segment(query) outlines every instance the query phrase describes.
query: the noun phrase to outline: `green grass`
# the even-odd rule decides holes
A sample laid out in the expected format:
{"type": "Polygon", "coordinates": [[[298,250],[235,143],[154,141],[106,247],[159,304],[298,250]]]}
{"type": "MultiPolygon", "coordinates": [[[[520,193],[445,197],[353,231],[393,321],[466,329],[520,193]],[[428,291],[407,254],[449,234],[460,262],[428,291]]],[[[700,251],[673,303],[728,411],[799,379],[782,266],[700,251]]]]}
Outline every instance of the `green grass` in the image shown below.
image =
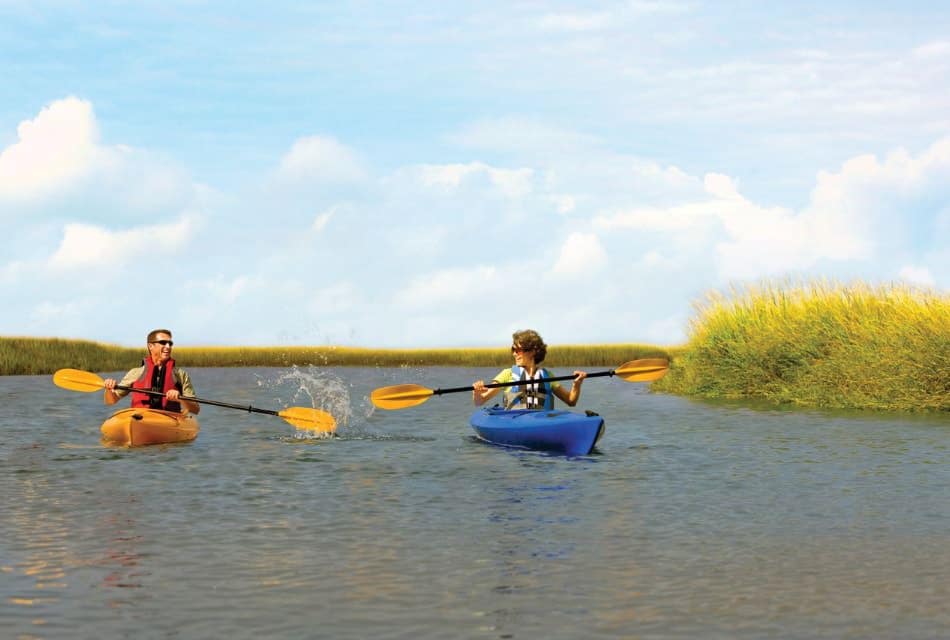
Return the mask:
{"type": "Polygon", "coordinates": [[[0,337],[0,375],[26,375],[51,373],[60,368],[71,368],[95,371],[113,371],[132,368],[136,362],[141,360],[144,349],[135,349],[112,346],[94,342],[53,338],[9,337],[0,337]]]}
{"type": "MultiPolygon", "coordinates": [[[[183,367],[222,367],[263,366],[286,367],[293,365],[340,366],[373,366],[388,367],[437,365],[446,366],[502,366],[511,362],[510,352],[503,348],[418,349],[380,349],[337,347],[200,347],[175,346],[175,358],[183,367]]],[[[85,341],[50,338],[0,337],[0,375],[49,374],[60,368],[76,368],[95,372],[125,370],[137,365],[144,354],[144,348],[130,348],[85,341]]],[[[648,345],[618,344],[614,345],[570,345],[550,347],[545,364],[550,367],[580,366],[613,368],[631,359],[668,355],[668,350],[648,345]]]]}
{"type": "Polygon", "coordinates": [[[711,398],[756,398],[811,407],[915,411],[950,411],[950,296],[898,285],[879,286],[814,283],[782,286],[769,284],[733,292],[730,296],[712,295],[698,306],[683,353],[675,359],[671,373],[655,385],[655,390],[711,398]]]}

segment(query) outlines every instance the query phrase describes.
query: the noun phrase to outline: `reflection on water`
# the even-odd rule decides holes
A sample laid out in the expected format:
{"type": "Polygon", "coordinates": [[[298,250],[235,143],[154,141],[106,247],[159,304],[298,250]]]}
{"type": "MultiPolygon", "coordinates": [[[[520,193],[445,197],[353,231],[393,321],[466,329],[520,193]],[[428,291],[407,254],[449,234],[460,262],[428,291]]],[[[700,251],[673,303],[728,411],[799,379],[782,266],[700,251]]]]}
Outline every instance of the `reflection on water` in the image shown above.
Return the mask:
{"type": "Polygon", "coordinates": [[[15,537],[4,535],[4,547],[10,545],[9,550],[2,554],[3,573],[9,576],[20,588],[6,596],[6,601],[11,605],[27,608],[35,624],[45,624],[42,612],[44,607],[59,602],[58,592],[66,586],[64,565],[68,532],[61,504],[55,495],[50,495],[48,477],[39,470],[45,464],[40,445],[13,448],[12,454],[25,465],[13,478],[18,500],[3,510],[4,528],[17,532],[15,537]]]}
{"type": "Polygon", "coordinates": [[[284,420],[213,407],[202,411],[202,433],[186,446],[112,449],[98,445],[98,426],[109,412],[99,398],[56,391],[47,377],[0,378],[7,409],[0,420],[0,625],[6,637],[213,637],[706,638],[949,637],[950,571],[950,423],[946,416],[911,417],[790,411],[696,402],[645,393],[643,387],[605,379],[585,385],[583,405],[607,417],[607,429],[595,456],[573,459],[495,447],[477,440],[468,426],[469,398],[436,397],[422,406],[395,412],[368,412],[362,404],[372,388],[409,380],[433,387],[461,384],[494,372],[474,369],[401,370],[296,368],[290,370],[194,369],[200,396],[270,407],[300,404],[330,411],[345,427],[332,439],[301,438],[284,420]]]}
{"type": "MultiPolygon", "coordinates": [[[[104,556],[98,561],[109,570],[102,580],[102,586],[120,588],[141,588],[149,573],[141,564],[143,559],[139,549],[145,539],[137,530],[135,521],[125,513],[117,513],[100,519],[100,527],[94,534],[107,542],[104,556]]],[[[121,601],[114,601],[114,605],[119,605],[121,601]]]]}

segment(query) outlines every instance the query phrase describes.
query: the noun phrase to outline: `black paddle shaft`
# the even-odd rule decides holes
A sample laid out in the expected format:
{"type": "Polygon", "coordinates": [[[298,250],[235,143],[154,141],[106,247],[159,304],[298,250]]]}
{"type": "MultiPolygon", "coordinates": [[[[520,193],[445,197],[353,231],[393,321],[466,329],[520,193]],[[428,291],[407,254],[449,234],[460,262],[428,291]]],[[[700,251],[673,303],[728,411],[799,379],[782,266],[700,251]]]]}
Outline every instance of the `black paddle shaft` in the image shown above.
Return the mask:
{"type": "MultiPolygon", "coordinates": [[[[538,382],[547,382],[573,380],[577,377],[573,375],[565,375],[546,378],[539,380],[520,380],[486,384],[484,388],[498,388],[512,386],[516,386],[522,384],[535,384],[538,382]]],[[[440,389],[435,389],[432,395],[440,395],[446,393],[450,393],[471,391],[475,388],[471,386],[440,389]]],[[[610,376],[615,375],[615,370],[610,370],[586,374],[588,378],[610,376]]]]}
{"type": "MultiPolygon", "coordinates": [[[[258,413],[270,415],[279,416],[279,412],[274,410],[262,409],[251,406],[247,406],[186,396],[180,396],[179,399],[196,402],[200,404],[207,404],[221,407],[245,410],[251,413],[258,413]]],[[[118,385],[114,388],[133,392],[142,393],[154,396],[164,397],[166,395],[162,392],[145,389],[139,389],[127,386],[118,385]]]]}

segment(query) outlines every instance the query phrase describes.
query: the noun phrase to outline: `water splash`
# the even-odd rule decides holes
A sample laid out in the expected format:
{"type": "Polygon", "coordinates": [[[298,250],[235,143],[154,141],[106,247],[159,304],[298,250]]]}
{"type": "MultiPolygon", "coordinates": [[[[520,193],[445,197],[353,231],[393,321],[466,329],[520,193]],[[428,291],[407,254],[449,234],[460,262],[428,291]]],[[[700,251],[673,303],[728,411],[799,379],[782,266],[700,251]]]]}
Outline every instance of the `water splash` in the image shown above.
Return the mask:
{"type": "Polygon", "coordinates": [[[315,440],[324,440],[337,438],[337,432],[329,431],[295,430],[293,433],[280,439],[287,441],[304,441],[309,442],[315,440]]]}
{"type": "MultiPolygon", "coordinates": [[[[274,378],[257,377],[258,386],[274,390],[278,395],[276,401],[283,406],[302,405],[328,412],[337,420],[338,429],[349,424],[352,414],[348,386],[342,379],[318,367],[311,365],[304,367],[293,365],[290,370],[282,372],[274,378]]],[[[309,438],[318,437],[327,437],[326,434],[304,433],[298,432],[297,436],[309,438]]]]}

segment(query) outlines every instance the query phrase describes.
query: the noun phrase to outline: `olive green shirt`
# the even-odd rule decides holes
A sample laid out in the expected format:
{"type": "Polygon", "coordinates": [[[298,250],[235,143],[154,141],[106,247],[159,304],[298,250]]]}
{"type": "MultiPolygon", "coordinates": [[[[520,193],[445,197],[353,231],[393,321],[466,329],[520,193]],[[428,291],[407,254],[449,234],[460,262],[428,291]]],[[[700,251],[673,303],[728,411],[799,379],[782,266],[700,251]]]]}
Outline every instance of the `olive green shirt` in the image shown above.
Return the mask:
{"type": "MultiPolygon", "coordinates": [[[[173,370],[173,375],[176,381],[181,387],[181,395],[187,397],[194,397],[196,394],[192,383],[188,374],[185,370],[175,366],[173,370]]],[[[130,386],[145,373],[145,364],[129,371],[122,379],[119,384],[121,386],[130,386]]],[[[114,391],[119,398],[123,397],[129,393],[129,391],[117,388],[114,391]]]]}

